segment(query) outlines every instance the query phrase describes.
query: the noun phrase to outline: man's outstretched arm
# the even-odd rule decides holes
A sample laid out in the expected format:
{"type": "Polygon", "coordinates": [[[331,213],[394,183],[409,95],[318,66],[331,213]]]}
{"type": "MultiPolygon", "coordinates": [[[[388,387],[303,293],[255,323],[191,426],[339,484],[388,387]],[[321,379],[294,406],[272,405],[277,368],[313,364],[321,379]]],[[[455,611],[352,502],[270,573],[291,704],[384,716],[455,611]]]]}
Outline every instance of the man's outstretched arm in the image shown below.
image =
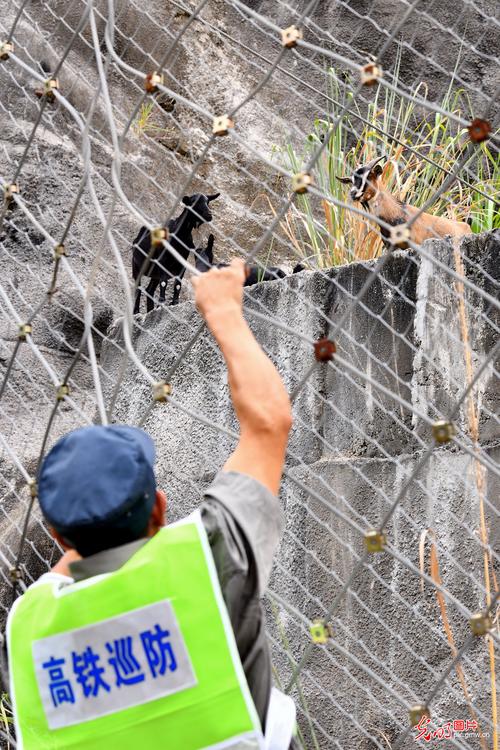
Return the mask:
{"type": "Polygon", "coordinates": [[[214,269],[194,279],[196,303],[219,346],[227,364],[232,401],[240,424],[240,437],[237,447],[224,466],[224,471],[237,471],[257,479],[274,494],[278,495],[288,437],[292,422],[291,407],[287,392],[279,373],[260,347],[243,317],[242,309],[244,274],[244,265],[242,260],[234,260],[228,268],[214,269]]]}

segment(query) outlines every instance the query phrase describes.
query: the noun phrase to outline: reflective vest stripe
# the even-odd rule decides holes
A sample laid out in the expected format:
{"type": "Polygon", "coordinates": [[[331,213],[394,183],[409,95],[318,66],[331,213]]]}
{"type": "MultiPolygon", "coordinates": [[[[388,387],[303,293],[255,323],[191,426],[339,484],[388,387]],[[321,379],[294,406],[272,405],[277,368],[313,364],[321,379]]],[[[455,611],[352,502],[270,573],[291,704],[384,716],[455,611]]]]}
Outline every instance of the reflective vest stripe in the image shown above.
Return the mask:
{"type": "Polygon", "coordinates": [[[265,746],[258,718],[245,678],[203,523],[199,514],[162,530],[117,571],[63,587],[56,580],[35,585],[17,600],[9,615],[7,636],[11,666],[11,688],[19,747],[28,750],[100,750],[105,747],[131,750],[168,747],[186,750],[261,749],[265,746]],[[116,665],[127,672],[121,684],[116,665]],[[89,663],[94,680],[87,680],[89,663]],[[98,691],[93,695],[97,674],[98,691]],[[71,688],[73,701],[67,698],[71,688]]]}

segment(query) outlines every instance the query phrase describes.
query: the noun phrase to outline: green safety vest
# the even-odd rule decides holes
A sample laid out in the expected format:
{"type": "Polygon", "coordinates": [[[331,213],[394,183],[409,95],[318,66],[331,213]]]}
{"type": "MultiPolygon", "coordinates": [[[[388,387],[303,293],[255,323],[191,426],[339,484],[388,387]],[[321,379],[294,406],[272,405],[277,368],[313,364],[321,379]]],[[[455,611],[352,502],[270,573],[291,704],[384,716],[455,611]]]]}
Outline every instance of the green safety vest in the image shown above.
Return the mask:
{"type": "Polygon", "coordinates": [[[141,750],[260,749],[265,747],[259,719],[247,685],[201,517],[198,513],[161,530],[118,570],[68,585],[53,579],[34,584],[15,603],[9,615],[7,631],[14,713],[19,748],[26,750],[141,750]]]}

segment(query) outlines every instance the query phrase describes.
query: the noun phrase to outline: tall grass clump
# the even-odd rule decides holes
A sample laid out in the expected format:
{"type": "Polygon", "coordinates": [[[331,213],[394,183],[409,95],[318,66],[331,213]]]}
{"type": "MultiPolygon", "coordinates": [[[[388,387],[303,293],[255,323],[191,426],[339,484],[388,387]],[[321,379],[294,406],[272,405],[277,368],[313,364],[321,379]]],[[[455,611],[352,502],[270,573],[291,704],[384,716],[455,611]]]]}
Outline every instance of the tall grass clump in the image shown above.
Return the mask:
{"type": "MultiPolygon", "coordinates": [[[[306,141],[298,147],[290,142],[274,149],[274,155],[284,167],[294,173],[301,171],[321,142],[327,141],[327,145],[314,171],[316,186],[327,196],[318,208],[317,199],[309,194],[297,196],[297,202],[281,224],[282,229],[302,257],[308,259],[312,267],[329,267],[357,260],[364,260],[376,257],[384,250],[376,224],[334,203],[335,199],[348,204],[348,187],[337,181],[336,176],[349,175],[356,166],[378,155],[386,154],[382,177],[383,185],[411,205],[421,207],[438,190],[464,151],[467,141],[467,132],[446,115],[430,112],[414,100],[405,98],[379,85],[371,101],[362,113],[356,101],[350,103],[352,110],[358,117],[347,113],[334,129],[339,114],[352,95],[339,81],[334,70],[329,68],[327,79],[330,112],[326,119],[316,119],[306,141]]],[[[473,233],[500,227],[498,204],[500,193],[500,163],[486,141],[479,146],[461,176],[475,187],[469,188],[456,180],[427,210],[433,214],[470,222],[473,233]]],[[[440,103],[440,108],[469,121],[472,117],[470,103],[465,91],[450,87],[440,103]]],[[[427,99],[427,86],[421,82],[412,92],[421,99],[427,99]]],[[[395,67],[394,85],[398,84],[399,60],[395,67]]]]}
{"type": "Polygon", "coordinates": [[[6,693],[2,693],[0,699],[0,730],[4,736],[0,738],[5,741],[5,744],[0,744],[1,747],[5,747],[8,750],[15,746],[7,739],[12,736],[14,722],[12,708],[9,695],[6,693]]]}

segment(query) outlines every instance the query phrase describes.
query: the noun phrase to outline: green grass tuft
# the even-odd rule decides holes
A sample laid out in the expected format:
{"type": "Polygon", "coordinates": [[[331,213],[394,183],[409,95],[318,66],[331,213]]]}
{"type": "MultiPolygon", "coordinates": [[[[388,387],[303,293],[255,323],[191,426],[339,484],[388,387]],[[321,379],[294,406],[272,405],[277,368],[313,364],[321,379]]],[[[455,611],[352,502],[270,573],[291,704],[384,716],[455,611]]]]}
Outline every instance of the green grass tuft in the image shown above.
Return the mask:
{"type": "MultiPolygon", "coordinates": [[[[301,172],[320,142],[327,138],[328,144],[314,170],[315,183],[327,197],[318,210],[317,199],[308,194],[300,195],[281,227],[302,258],[309,260],[312,267],[331,267],[357,260],[373,259],[384,251],[376,224],[365,220],[345,208],[335,205],[328,197],[348,203],[348,186],[341,184],[335,176],[348,176],[356,166],[381,154],[386,154],[382,177],[383,184],[407,203],[420,208],[439,188],[448,175],[440,167],[452,172],[468,140],[467,131],[458,127],[451,117],[437,113],[425,113],[422,106],[379,85],[364,115],[365,123],[347,112],[335,129],[331,128],[349,97],[339,85],[334,69],[329,69],[327,77],[328,93],[331,108],[327,119],[317,119],[303,146],[297,149],[289,142],[273,149],[274,155],[286,169],[294,173],[301,172]],[[400,144],[384,135],[389,132],[400,144]],[[428,163],[423,157],[431,159],[436,165],[428,163]],[[410,145],[416,153],[406,150],[410,145]]],[[[498,204],[500,193],[500,163],[486,141],[479,146],[461,175],[477,189],[471,189],[457,181],[434,202],[428,211],[436,215],[464,221],[469,219],[474,233],[500,227],[498,204]],[[490,199],[477,192],[484,192],[490,199]]],[[[450,87],[440,103],[440,108],[469,121],[472,117],[470,103],[464,91],[450,87]]],[[[426,100],[428,91],[422,82],[413,93],[426,100]]],[[[395,68],[395,85],[399,75],[399,60],[395,68]]],[[[360,116],[360,111],[355,101],[351,108],[360,116]]]]}

